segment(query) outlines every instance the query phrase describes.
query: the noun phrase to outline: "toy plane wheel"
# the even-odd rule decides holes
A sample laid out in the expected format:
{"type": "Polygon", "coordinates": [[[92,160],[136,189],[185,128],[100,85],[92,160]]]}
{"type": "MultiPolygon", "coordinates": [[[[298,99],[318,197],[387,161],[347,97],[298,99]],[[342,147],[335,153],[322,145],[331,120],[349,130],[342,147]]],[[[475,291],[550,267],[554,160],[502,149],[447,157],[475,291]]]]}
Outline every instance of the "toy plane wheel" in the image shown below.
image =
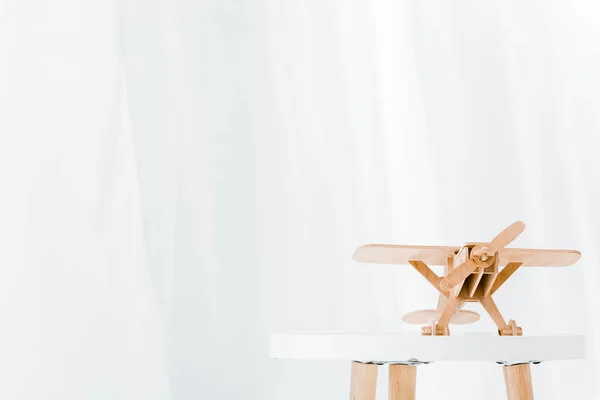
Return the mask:
{"type": "MultiPolygon", "coordinates": [[[[433,321],[437,321],[440,316],[440,311],[433,309],[429,310],[420,310],[407,313],[402,317],[402,321],[408,324],[429,324],[433,321]]],[[[450,319],[450,324],[470,324],[476,322],[480,319],[480,315],[476,312],[467,310],[460,310],[450,319]]]]}

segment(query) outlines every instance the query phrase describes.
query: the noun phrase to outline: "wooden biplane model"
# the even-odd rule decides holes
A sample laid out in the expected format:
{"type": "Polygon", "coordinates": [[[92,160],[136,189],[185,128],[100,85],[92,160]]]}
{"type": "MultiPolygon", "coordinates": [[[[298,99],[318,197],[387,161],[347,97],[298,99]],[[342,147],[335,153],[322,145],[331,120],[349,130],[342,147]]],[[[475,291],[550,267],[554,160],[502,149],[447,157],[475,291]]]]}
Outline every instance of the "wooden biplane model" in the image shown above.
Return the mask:
{"type": "Polygon", "coordinates": [[[466,302],[479,302],[497,325],[499,334],[505,336],[522,335],[522,328],[518,326],[514,320],[505,321],[492,298],[493,294],[522,266],[530,267],[545,266],[565,266],[573,264],[580,258],[580,252],[573,250],[548,250],[505,248],[525,230],[525,223],[517,221],[505,229],[488,243],[465,243],[462,247],[444,246],[414,246],[370,244],[358,248],[353,257],[356,261],[370,263],[412,265],[440,293],[436,310],[421,310],[405,314],[402,320],[407,323],[420,324],[428,324],[422,328],[422,335],[449,335],[449,324],[466,324],[478,321],[480,315],[472,311],[460,310],[466,302]],[[430,269],[429,265],[444,266],[444,276],[439,276],[430,269]]]}

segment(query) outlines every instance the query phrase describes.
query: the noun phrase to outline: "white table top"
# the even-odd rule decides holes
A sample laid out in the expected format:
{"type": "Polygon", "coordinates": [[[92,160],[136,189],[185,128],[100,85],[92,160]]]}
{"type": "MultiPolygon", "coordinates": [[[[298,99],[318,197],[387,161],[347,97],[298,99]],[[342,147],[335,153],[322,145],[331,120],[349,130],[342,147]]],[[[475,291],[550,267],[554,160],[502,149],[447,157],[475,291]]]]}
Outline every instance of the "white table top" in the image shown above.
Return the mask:
{"type": "Polygon", "coordinates": [[[308,332],[276,333],[271,334],[270,350],[272,358],[287,359],[340,360],[389,363],[404,362],[414,359],[424,362],[439,361],[489,361],[515,363],[521,362],[582,359],[586,357],[585,335],[566,334],[546,336],[500,336],[494,333],[469,333],[447,336],[422,336],[416,332],[356,333],[344,332],[308,332]]]}

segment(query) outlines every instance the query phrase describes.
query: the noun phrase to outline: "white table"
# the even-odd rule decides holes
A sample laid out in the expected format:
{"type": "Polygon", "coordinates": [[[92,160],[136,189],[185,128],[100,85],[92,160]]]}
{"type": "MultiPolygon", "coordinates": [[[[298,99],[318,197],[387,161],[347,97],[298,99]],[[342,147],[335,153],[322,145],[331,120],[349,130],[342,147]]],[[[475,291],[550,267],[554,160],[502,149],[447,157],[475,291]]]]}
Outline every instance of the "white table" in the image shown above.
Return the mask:
{"type": "Polygon", "coordinates": [[[415,398],[416,372],[417,365],[440,361],[465,361],[496,362],[504,364],[504,372],[509,400],[533,399],[533,393],[530,375],[530,364],[547,361],[585,359],[585,336],[568,334],[545,336],[501,336],[490,333],[469,333],[447,336],[422,336],[417,333],[403,332],[368,333],[333,332],[292,332],[290,333],[272,333],[270,347],[271,357],[286,359],[339,360],[352,361],[351,400],[374,400],[378,365],[390,364],[390,400],[406,400],[415,398]]]}

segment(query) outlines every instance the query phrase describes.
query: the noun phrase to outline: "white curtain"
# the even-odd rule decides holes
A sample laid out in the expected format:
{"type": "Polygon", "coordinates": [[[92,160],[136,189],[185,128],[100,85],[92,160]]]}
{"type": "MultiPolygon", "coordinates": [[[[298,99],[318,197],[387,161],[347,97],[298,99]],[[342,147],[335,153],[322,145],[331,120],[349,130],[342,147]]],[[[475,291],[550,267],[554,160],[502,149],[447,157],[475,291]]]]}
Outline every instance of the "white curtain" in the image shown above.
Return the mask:
{"type": "MultiPolygon", "coordinates": [[[[600,355],[595,339],[600,335],[597,286],[600,164],[597,159],[600,101],[600,32],[595,19],[600,8],[591,1],[428,2],[380,0],[338,1],[129,0],[110,2],[95,0],[0,0],[0,322],[0,397],[8,399],[233,399],[274,400],[347,398],[349,363],[269,360],[268,332],[305,329],[362,330],[418,329],[400,324],[403,312],[434,306],[437,297],[413,270],[398,266],[362,266],[350,260],[355,247],[367,243],[457,244],[488,239],[518,218],[529,225],[518,246],[576,248],[584,253],[580,263],[569,269],[521,269],[498,294],[497,302],[506,315],[517,320],[527,333],[586,332],[589,336],[588,361],[544,363],[533,368],[535,390],[538,399],[593,399],[600,355]]],[[[436,364],[419,367],[418,396],[428,400],[446,392],[458,399],[504,399],[502,375],[498,364],[436,364]]],[[[486,319],[465,329],[494,330],[492,322],[486,319]]],[[[385,372],[382,368],[378,396],[386,398],[385,372]]]]}

